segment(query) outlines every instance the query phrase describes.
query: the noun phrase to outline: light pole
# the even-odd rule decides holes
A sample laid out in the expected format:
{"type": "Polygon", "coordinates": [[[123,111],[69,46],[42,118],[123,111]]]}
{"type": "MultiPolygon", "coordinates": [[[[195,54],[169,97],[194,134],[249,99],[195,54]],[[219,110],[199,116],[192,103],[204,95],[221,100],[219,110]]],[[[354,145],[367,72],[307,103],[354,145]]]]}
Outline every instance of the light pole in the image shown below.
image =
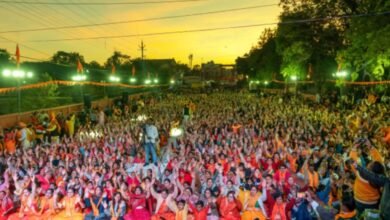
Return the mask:
{"type": "Polygon", "coordinates": [[[297,95],[297,89],[298,91],[297,87],[298,83],[297,84],[298,78],[296,75],[292,75],[290,78],[295,84],[295,95],[297,95]]]}
{"type": "Polygon", "coordinates": [[[12,78],[16,80],[17,86],[17,98],[18,114],[20,117],[21,109],[21,97],[20,80],[23,79],[27,78],[31,78],[33,77],[33,73],[29,71],[30,72],[26,72],[22,70],[18,69],[10,70],[12,69],[4,69],[2,73],[3,77],[6,78],[12,78]]]}
{"type": "Polygon", "coordinates": [[[332,75],[335,77],[339,80],[338,85],[339,83],[339,87],[340,97],[343,97],[344,93],[343,95],[344,91],[343,92],[344,88],[344,84],[345,80],[346,79],[348,75],[347,71],[339,71],[332,75]]]}
{"type": "Polygon", "coordinates": [[[80,89],[81,97],[81,101],[82,101],[84,97],[83,96],[83,84],[81,82],[85,81],[86,79],[86,75],[82,74],[76,74],[78,75],[74,75],[72,78],[72,80],[76,82],[80,82],[80,89]]]}

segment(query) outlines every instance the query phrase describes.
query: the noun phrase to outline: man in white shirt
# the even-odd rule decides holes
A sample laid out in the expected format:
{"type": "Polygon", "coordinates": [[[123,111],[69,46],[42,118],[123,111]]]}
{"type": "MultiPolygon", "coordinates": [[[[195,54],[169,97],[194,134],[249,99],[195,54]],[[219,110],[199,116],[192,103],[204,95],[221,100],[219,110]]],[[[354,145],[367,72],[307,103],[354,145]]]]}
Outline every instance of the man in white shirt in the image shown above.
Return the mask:
{"type": "Polygon", "coordinates": [[[144,138],[145,158],[145,165],[146,167],[149,163],[149,156],[151,153],[153,162],[157,167],[157,161],[156,146],[155,146],[157,139],[158,141],[159,134],[158,136],[158,131],[155,125],[153,125],[153,123],[151,119],[149,119],[146,123],[144,129],[144,138]]]}

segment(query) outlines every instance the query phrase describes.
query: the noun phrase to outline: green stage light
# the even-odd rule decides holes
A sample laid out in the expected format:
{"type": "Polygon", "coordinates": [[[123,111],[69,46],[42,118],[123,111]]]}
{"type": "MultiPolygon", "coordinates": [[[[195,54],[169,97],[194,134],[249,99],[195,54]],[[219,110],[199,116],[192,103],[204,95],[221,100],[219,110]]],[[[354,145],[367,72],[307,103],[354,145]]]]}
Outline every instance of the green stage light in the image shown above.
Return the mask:
{"type": "Polygon", "coordinates": [[[86,79],[86,75],[81,75],[79,74],[72,77],[73,82],[74,81],[85,81],[86,79]]]}
{"type": "Polygon", "coordinates": [[[299,78],[295,75],[294,75],[290,77],[292,81],[297,81],[298,79],[299,78]]]}
{"type": "Polygon", "coordinates": [[[336,73],[335,76],[339,78],[344,78],[348,76],[348,73],[345,71],[340,71],[336,73]]]}
{"type": "Polygon", "coordinates": [[[115,76],[110,76],[109,79],[111,82],[120,82],[120,78],[115,76]]]}

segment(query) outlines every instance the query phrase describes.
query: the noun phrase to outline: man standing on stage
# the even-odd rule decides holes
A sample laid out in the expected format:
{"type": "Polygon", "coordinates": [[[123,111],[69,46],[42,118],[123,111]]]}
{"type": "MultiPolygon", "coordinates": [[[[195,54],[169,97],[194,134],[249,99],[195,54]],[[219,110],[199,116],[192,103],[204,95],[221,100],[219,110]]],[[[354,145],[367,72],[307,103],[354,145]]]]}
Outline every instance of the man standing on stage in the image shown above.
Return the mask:
{"type": "Polygon", "coordinates": [[[144,127],[144,138],[145,158],[145,165],[146,167],[149,163],[149,156],[151,153],[153,162],[157,167],[157,160],[156,147],[156,143],[158,139],[159,135],[158,136],[158,131],[155,125],[153,125],[153,123],[152,119],[149,119],[146,123],[144,127]]]}

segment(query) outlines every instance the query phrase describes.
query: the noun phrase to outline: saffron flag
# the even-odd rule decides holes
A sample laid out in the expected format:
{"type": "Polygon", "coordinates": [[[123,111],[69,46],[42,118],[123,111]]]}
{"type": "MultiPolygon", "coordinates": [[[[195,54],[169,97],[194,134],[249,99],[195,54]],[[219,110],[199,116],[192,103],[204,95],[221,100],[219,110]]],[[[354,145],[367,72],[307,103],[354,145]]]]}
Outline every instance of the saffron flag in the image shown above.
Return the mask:
{"type": "Polygon", "coordinates": [[[81,60],[78,60],[77,65],[77,72],[79,73],[83,73],[83,67],[80,61],[81,60]]]}
{"type": "Polygon", "coordinates": [[[18,44],[17,43],[15,55],[16,57],[16,63],[18,69],[20,65],[20,52],[18,44]]]}
{"type": "Polygon", "coordinates": [[[112,65],[112,69],[111,73],[114,74],[116,73],[116,69],[115,65],[112,65]]]}

